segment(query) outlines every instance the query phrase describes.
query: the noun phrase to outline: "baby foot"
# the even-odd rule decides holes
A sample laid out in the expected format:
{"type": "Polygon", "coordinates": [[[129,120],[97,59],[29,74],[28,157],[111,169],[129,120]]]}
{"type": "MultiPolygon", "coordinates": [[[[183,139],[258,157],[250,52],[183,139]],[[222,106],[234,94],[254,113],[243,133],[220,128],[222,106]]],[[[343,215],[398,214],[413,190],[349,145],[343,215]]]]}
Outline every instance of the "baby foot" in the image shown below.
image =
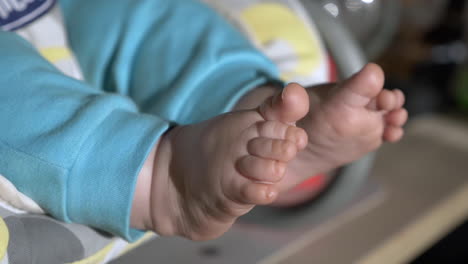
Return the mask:
{"type": "MultiPolygon", "coordinates": [[[[374,64],[367,64],[359,73],[337,85],[325,85],[308,89],[310,101],[310,111],[305,118],[298,122],[298,126],[304,128],[308,135],[309,141],[305,150],[299,153],[295,159],[289,163],[288,170],[282,183],[281,190],[286,190],[308,178],[318,173],[326,172],[335,168],[356,160],[379,147],[383,141],[396,142],[403,136],[403,126],[407,119],[407,111],[403,108],[404,96],[402,92],[398,90],[389,91],[383,88],[384,75],[380,67],[374,64]]],[[[266,119],[272,120],[287,121],[282,117],[285,113],[278,113],[275,107],[265,112],[266,119]]],[[[298,87],[297,83],[288,86],[298,87]]]]}
{"type": "Polygon", "coordinates": [[[232,225],[236,218],[246,213],[256,205],[268,204],[275,200],[278,193],[278,185],[285,173],[288,162],[296,157],[297,152],[307,145],[307,135],[304,130],[293,125],[298,120],[304,117],[308,111],[308,101],[307,94],[303,88],[293,88],[285,90],[282,94],[264,103],[257,109],[227,113],[201,123],[177,127],[168,133],[161,141],[157,151],[151,201],[152,229],[161,235],[179,235],[195,240],[212,239],[221,235],[232,225]],[[262,115],[266,109],[274,111],[288,123],[265,119],[262,115]]]}

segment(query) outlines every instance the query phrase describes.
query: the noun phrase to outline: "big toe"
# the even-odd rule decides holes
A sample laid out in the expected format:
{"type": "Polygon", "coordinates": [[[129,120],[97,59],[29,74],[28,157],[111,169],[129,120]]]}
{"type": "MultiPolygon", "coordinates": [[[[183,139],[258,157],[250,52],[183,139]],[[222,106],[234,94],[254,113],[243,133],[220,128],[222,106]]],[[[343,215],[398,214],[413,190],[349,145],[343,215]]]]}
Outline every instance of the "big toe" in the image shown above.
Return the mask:
{"type": "Polygon", "coordinates": [[[337,100],[341,103],[344,103],[351,106],[355,106],[360,107],[368,105],[371,101],[373,99],[380,93],[383,88],[384,78],[384,74],[382,70],[377,64],[369,63],[360,71],[348,79],[339,84],[334,92],[334,97],[333,95],[332,100],[337,100]]]}
{"type": "Polygon", "coordinates": [[[308,95],[305,89],[300,85],[296,83],[290,83],[282,91],[271,97],[267,99],[259,106],[258,110],[265,120],[275,121],[279,121],[287,123],[294,123],[304,117],[308,113],[309,109],[309,100],[308,95]]]}

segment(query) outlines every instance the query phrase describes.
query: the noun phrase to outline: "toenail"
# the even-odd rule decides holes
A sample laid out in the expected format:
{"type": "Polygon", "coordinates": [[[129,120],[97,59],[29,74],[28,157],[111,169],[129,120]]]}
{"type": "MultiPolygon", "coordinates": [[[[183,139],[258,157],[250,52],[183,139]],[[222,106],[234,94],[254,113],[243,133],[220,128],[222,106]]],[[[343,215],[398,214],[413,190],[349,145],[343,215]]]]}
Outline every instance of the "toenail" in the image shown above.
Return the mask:
{"type": "Polygon", "coordinates": [[[296,135],[295,135],[297,143],[301,143],[301,137],[302,133],[300,131],[296,131],[296,135]]]}
{"type": "Polygon", "coordinates": [[[277,194],[277,192],[275,191],[269,191],[267,194],[267,199],[269,199],[269,200],[276,196],[277,194]]]}
{"type": "Polygon", "coordinates": [[[302,131],[298,130],[296,133],[296,143],[300,146],[304,146],[305,144],[303,143],[305,143],[303,138],[303,134],[302,131]]]}
{"type": "Polygon", "coordinates": [[[284,166],[279,162],[275,162],[275,170],[277,174],[278,172],[278,175],[283,175],[285,171],[285,166],[284,166]]]}

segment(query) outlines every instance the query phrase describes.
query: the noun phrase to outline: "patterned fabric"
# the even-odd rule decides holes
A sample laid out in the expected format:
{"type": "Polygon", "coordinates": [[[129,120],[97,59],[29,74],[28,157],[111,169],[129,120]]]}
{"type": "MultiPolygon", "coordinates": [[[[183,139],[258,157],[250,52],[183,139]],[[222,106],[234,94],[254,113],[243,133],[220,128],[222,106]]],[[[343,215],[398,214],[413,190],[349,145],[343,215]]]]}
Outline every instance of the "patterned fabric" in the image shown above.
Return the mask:
{"type": "Polygon", "coordinates": [[[306,13],[299,1],[295,0],[202,0],[213,7],[226,17],[237,27],[266,55],[277,65],[281,73],[281,78],[287,82],[297,82],[303,85],[308,86],[329,81],[329,65],[326,52],[314,23],[306,13]]]}
{"type": "Polygon", "coordinates": [[[22,27],[34,21],[38,18],[47,13],[48,10],[55,4],[56,0],[30,0],[26,1],[22,0],[0,0],[0,27],[2,30],[9,31],[17,29],[22,27]]]}
{"type": "Polygon", "coordinates": [[[44,215],[30,214],[16,214],[4,209],[0,203],[0,264],[33,263],[44,264],[73,263],[80,264],[89,263],[98,264],[105,263],[123,254],[154,236],[149,232],[137,242],[130,244],[121,239],[104,234],[85,226],[74,224],[65,224],[44,215]]]}
{"type": "MultiPolygon", "coordinates": [[[[74,224],[66,224],[55,220],[44,214],[41,208],[26,196],[17,191],[11,183],[0,175],[0,264],[19,263],[74,263],[78,264],[91,263],[106,263],[151,238],[152,234],[148,233],[136,243],[130,244],[121,239],[113,237],[85,226],[74,224]]],[[[297,0],[202,0],[224,15],[247,36],[262,51],[278,65],[284,80],[298,82],[307,85],[328,81],[328,64],[325,52],[313,23],[307,16],[297,0]]],[[[68,46],[59,8],[55,7],[47,14],[39,17],[32,23],[23,23],[15,32],[35,45],[41,54],[64,73],[78,79],[82,79],[82,74],[68,46]],[[44,30],[51,33],[47,35],[43,34],[44,30]]],[[[15,0],[0,0],[0,19],[3,9],[2,3],[9,3],[15,0]]],[[[29,1],[44,4],[54,1],[29,1]]]]}

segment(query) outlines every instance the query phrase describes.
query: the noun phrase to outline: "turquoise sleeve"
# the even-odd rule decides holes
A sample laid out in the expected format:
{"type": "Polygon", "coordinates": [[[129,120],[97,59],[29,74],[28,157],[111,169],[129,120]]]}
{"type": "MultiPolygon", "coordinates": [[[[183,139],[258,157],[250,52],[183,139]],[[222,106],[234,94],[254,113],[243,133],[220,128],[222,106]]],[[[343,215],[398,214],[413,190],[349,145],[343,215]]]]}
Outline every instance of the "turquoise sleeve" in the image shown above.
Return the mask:
{"type": "Polygon", "coordinates": [[[278,79],[278,73],[275,65],[250,44],[251,43],[222,17],[205,5],[195,0],[120,0],[116,1],[102,0],[61,0],[62,7],[72,48],[82,66],[86,79],[94,85],[105,90],[130,96],[140,107],[143,112],[152,113],[181,124],[200,121],[231,109],[238,99],[249,90],[263,83],[278,79]]]}
{"type": "Polygon", "coordinates": [[[129,229],[129,217],[136,178],[147,155],[157,140],[168,129],[168,122],[158,116],[139,113],[136,105],[128,97],[104,92],[84,83],[65,76],[41,57],[31,45],[13,33],[0,32],[0,174],[6,177],[21,191],[30,197],[53,216],[64,221],[80,223],[95,227],[132,240],[140,236],[141,232],[129,229]]]}

